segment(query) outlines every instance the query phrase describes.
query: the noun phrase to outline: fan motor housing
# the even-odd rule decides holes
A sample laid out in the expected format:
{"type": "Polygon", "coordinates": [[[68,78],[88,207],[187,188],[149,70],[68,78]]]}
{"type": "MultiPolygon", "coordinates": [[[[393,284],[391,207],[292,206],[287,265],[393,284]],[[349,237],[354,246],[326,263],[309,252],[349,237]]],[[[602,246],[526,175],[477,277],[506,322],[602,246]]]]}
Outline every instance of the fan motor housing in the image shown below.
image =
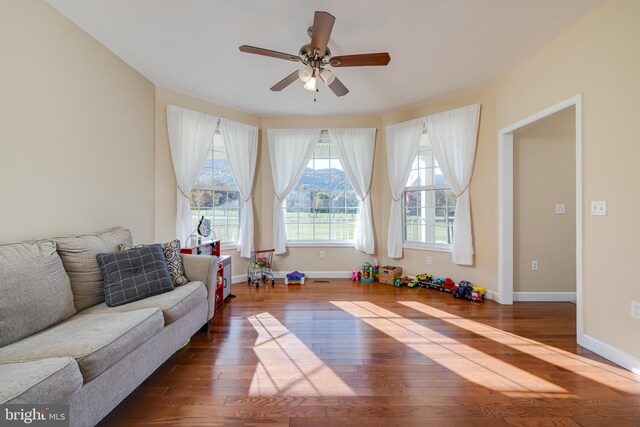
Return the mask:
{"type": "Polygon", "coordinates": [[[331,52],[328,46],[323,57],[312,56],[311,48],[311,43],[302,46],[299,51],[299,55],[303,64],[315,67],[329,63],[331,59],[331,52]]]}

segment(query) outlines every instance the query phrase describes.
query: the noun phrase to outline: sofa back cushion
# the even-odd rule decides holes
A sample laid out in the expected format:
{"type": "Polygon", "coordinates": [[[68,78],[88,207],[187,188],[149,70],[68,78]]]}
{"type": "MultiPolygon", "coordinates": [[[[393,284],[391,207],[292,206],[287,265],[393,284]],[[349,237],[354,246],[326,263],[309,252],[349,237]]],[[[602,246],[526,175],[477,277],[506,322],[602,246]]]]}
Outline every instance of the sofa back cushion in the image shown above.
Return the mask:
{"type": "Polygon", "coordinates": [[[104,279],[106,304],[111,307],[122,305],[173,290],[174,285],[169,273],[167,263],[160,243],[150,245],[118,252],[98,254],[97,261],[101,268],[104,279]]]}
{"type": "Polygon", "coordinates": [[[69,276],[75,304],[75,308],[79,311],[105,301],[104,294],[104,286],[102,273],[95,257],[100,253],[104,253],[118,251],[119,245],[125,243],[132,244],[131,232],[123,227],[116,227],[96,233],[86,234],[75,237],[63,237],[54,239],[57,245],[60,257],[69,276]]]}
{"type": "Polygon", "coordinates": [[[32,243],[18,243],[0,244],[0,347],[6,345],[43,330],[63,320],[76,313],[70,281],[56,250],[56,244],[51,241],[40,241],[32,243]]]}

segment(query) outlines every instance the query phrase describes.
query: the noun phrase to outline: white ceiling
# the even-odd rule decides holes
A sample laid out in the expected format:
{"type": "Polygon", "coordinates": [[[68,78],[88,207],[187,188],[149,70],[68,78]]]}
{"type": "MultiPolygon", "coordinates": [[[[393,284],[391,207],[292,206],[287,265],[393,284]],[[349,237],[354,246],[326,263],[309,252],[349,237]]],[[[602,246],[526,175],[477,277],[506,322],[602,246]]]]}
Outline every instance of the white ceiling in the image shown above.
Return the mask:
{"type": "Polygon", "coordinates": [[[601,0],[324,0],[311,1],[289,0],[48,0],[52,5],[121,58],[157,85],[259,115],[303,114],[311,115],[380,113],[408,106],[494,81],[518,63],[550,41],[598,4],[601,0]],[[336,20],[329,45],[334,55],[389,51],[392,60],[387,67],[333,68],[337,75],[352,92],[339,99],[327,88],[321,84],[317,102],[313,103],[313,93],[304,90],[299,80],[281,92],[270,92],[270,87],[296,69],[296,63],[239,52],[238,47],[244,44],[295,54],[309,40],[305,31],[312,23],[314,10],[326,11],[336,16],[336,20]]]}

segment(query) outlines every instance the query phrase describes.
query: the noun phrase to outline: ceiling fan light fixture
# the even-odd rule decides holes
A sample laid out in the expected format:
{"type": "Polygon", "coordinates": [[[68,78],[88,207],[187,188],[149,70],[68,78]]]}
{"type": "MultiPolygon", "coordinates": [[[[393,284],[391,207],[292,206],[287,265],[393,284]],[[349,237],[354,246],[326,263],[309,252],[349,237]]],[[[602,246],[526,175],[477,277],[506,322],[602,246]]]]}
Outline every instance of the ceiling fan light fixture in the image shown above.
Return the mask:
{"type": "Polygon", "coordinates": [[[313,74],[313,69],[310,67],[306,67],[301,69],[298,71],[298,76],[300,80],[306,83],[312,78],[313,74]]]}
{"type": "Polygon", "coordinates": [[[304,86],[304,89],[315,92],[317,89],[317,74],[315,69],[314,69],[311,76],[304,86]]]}

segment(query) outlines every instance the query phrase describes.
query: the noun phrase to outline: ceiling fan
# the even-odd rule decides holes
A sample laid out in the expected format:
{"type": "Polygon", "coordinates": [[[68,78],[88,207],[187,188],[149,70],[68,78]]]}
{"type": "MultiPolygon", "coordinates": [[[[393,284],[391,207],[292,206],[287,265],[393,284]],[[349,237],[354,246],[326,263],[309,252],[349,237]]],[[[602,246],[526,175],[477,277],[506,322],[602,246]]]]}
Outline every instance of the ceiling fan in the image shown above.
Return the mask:
{"type": "Polygon", "coordinates": [[[318,80],[321,79],[338,97],[346,95],[349,91],[339,79],[325,66],[340,67],[365,66],[386,66],[390,60],[390,56],[387,52],[366,54],[346,55],[333,57],[327,45],[336,18],[327,12],[315,11],[313,26],[308,29],[307,33],[311,38],[311,42],[302,46],[299,51],[298,55],[289,54],[271,50],[245,45],[238,47],[243,52],[303,63],[304,68],[295,71],[271,87],[271,91],[281,91],[298,79],[304,82],[304,88],[314,92],[318,92],[318,80]]]}

